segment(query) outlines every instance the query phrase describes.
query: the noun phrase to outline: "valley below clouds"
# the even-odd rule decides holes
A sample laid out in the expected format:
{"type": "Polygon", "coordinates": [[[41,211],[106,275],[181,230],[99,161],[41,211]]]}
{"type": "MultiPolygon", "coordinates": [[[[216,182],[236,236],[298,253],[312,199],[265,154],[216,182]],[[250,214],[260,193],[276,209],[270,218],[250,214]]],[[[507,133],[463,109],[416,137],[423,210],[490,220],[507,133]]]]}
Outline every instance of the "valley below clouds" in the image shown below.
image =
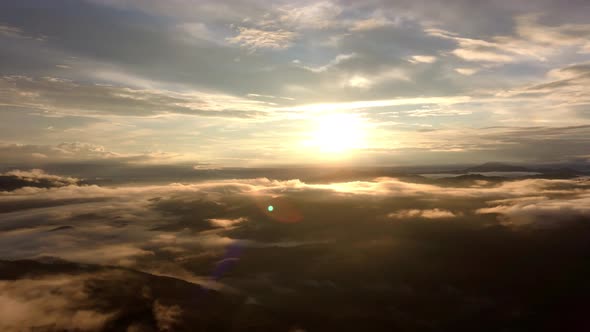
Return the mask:
{"type": "Polygon", "coordinates": [[[585,280],[590,274],[586,260],[590,237],[590,178],[583,176],[561,179],[536,177],[506,178],[478,176],[434,179],[413,175],[361,177],[355,171],[336,182],[329,174],[322,180],[287,178],[302,170],[277,170],[278,178],[248,177],[253,171],[243,170],[242,177],[226,177],[241,172],[235,169],[220,178],[156,184],[143,180],[110,184],[36,170],[11,170],[0,175],[0,287],[1,301],[0,326],[4,331],[21,331],[24,326],[50,332],[63,329],[141,331],[204,330],[274,330],[278,331],[349,330],[389,330],[392,326],[403,331],[453,329],[457,323],[486,331],[535,325],[541,330],[567,322],[573,327],[585,324],[581,297],[589,295],[585,280]],[[556,300],[548,302],[539,299],[554,296],[556,300]]]}

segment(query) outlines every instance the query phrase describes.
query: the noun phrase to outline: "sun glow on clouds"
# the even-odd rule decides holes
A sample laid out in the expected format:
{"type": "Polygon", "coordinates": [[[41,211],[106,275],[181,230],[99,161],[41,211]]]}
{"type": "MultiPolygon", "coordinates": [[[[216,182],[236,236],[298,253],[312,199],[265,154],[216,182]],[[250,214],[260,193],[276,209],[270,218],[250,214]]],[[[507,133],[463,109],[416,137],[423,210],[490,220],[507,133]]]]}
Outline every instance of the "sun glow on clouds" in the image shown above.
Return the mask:
{"type": "Polygon", "coordinates": [[[316,112],[341,111],[381,107],[426,104],[449,105],[469,102],[472,98],[468,96],[452,96],[448,97],[429,97],[403,98],[383,100],[368,100],[344,102],[328,103],[307,104],[290,107],[279,108],[280,110],[291,111],[316,112]]]}
{"type": "Polygon", "coordinates": [[[356,115],[348,114],[327,114],[319,116],[312,121],[316,123],[310,127],[313,128],[309,134],[308,139],[304,142],[304,146],[314,149],[310,152],[318,151],[322,156],[327,155],[340,155],[366,146],[366,141],[365,124],[362,118],[356,115]]]}

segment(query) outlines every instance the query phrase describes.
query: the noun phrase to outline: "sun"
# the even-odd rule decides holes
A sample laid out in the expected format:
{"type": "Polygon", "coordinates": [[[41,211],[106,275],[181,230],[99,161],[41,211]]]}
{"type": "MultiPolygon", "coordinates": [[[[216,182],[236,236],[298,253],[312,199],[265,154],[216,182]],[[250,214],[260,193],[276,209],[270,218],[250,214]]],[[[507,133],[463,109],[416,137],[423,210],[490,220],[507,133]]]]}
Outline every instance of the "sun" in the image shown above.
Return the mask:
{"type": "Polygon", "coordinates": [[[342,154],[365,146],[365,131],[363,119],[358,116],[350,114],[330,114],[319,116],[314,120],[315,125],[310,133],[309,138],[306,145],[318,149],[320,153],[328,155],[342,154]]]}

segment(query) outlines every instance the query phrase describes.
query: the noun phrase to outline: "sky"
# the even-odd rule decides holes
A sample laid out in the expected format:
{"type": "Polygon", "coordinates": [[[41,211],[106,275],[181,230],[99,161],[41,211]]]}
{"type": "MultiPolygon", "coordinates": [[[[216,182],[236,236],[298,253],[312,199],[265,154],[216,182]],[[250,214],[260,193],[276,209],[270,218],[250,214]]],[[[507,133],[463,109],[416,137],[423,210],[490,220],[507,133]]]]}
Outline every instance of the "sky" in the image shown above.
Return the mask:
{"type": "Polygon", "coordinates": [[[319,0],[0,0],[0,331],[293,331],[587,331],[588,327],[590,227],[590,0],[561,0],[319,0]]]}
{"type": "Polygon", "coordinates": [[[63,162],[97,161],[156,164],[187,163],[202,167],[320,164],[397,165],[472,163],[495,161],[543,163],[588,161],[590,138],[590,3],[586,1],[477,1],[371,0],[367,1],[141,0],[6,0],[0,1],[0,159],[11,164],[36,165],[63,162]]]}

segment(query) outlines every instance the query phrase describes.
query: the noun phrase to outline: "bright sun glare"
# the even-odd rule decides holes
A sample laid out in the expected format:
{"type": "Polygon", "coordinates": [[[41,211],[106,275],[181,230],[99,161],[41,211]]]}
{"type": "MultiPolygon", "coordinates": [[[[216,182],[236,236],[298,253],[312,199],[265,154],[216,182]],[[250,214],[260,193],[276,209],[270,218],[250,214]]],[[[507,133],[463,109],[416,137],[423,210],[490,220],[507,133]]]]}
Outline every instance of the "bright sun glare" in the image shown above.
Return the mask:
{"type": "Polygon", "coordinates": [[[363,122],[361,118],[357,116],[348,114],[331,114],[321,116],[316,119],[316,124],[315,128],[311,133],[310,138],[307,145],[317,148],[321,153],[328,154],[339,154],[351,151],[351,150],[363,147],[365,144],[365,134],[363,122]]]}

